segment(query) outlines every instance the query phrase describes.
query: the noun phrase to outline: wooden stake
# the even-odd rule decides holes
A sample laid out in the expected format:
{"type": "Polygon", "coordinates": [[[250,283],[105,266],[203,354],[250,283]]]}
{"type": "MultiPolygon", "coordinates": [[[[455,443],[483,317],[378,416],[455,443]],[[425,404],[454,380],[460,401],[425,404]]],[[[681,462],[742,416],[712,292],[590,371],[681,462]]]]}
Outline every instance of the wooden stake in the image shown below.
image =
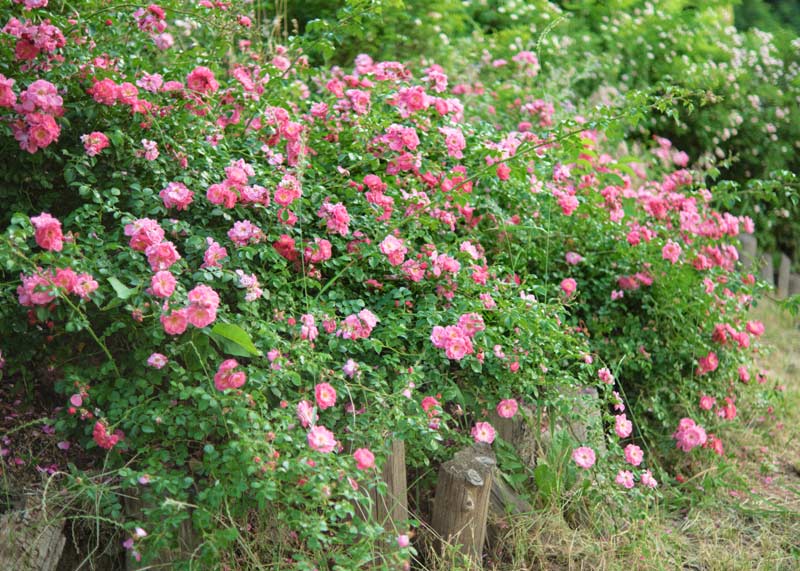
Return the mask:
{"type": "MultiPolygon", "coordinates": [[[[175,562],[190,558],[194,549],[200,542],[199,538],[194,530],[191,517],[181,522],[177,537],[179,544],[176,549],[167,550],[157,554],[155,558],[150,560],[148,566],[136,561],[126,552],[126,571],[136,571],[140,569],[161,568],[171,568],[175,562]]],[[[129,496],[125,497],[124,506],[128,517],[132,519],[140,519],[144,517],[143,509],[152,506],[141,499],[137,489],[132,489],[129,496]]]]}
{"type": "Polygon", "coordinates": [[[382,478],[387,484],[387,495],[381,496],[377,493],[377,489],[373,488],[370,492],[373,507],[372,512],[374,519],[386,529],[391,530],[398,534],[407,532],[408,509],[407,496],[407,482],[405,456],[405,445],[403,440],[393,440],[391,453],[387,458],[382,471],[382,478]]]}
{"type": "Polygon", "coordinates": [[[493,410],[489,413],[489,422],[495,429],[499,437],[513,447],[525,465],[531,469],[536,466],[537,452],[537,434],[532,428],[535,422],[533,410],[521,405],[516,415],[511,418],[503,418],[493,410]]]}
{"type": "Polygon", "coordinates": [[[432,526],[440,539],[440,552],[444,543],[457,545],[460,553],[475,563],[480,563],[484,541],[486,536],[486,527],[494,470],[496,463],[494,454],[488,444],[477,443],[456,453],[453,459],[443,464],[439,471],[432,516],[432,526]]]}
{"type": "Polygon", "coordinates": [[[63,531],[64,519],[51,519],[41,509],[40,504],[35,496],[27,496],[25,508],[0,515],[0,569],[12,571],[54,571],[59,563],[66,541],[63,531]]]}

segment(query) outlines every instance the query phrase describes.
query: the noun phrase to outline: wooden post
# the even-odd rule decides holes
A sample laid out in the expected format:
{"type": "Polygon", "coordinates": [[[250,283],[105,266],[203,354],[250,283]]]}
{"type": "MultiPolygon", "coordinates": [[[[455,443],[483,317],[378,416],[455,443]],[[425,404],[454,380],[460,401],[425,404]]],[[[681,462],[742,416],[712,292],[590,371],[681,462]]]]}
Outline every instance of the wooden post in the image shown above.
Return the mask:
{"type": "Polygon", "coordinates": [[[513,447],[525,465],[530,468],[534,468],[536,464],[537,452],[537,438],[536,433],[533,429],[534,420],[534,412],[528,407],[520,406],[516,415],[511,418],[500,417],[494,409],[489,415],[489,422],[495,429],[498,436],[513,447]]]}
{"type": "Polygon", "coordinates": [[[784,254],[781,254],[781,259],[778,274],[777,293],[778,297],[783,298],[787,297],[789,294],[789,287],[791,263],[790,258],[784,254]]]}
{"type": "MultiPolygon", "coordinates": [[[[149,559],[147,565],[136,561],[126,553],[126,571],[137,571],[141,569],[161,568],[172,569],[174,562],[189,559],[194,549],[199,543],[199,539],[193,528],[191,513],[190,517],[181,522],[177,537],[179,544],[174,549],[166,550],[149,559]]],[[[139,490],[133,489],[125,499],[124,503],[125,511],[130,519],[143,519],[143,509],[152,506],[139,497],[139,490]]]]}
{"type": "Polygon", "coordinates": [[[533,507],[526,500],[518,495],[505,480],[503,474],[495,469],[492,481],[490,496],[489,515],[487,525],[487,538],[490,545],[495,544],[502,536],[502,530],[508,526],[505,525],[508,515],[512,517],[533,512],[533,507]]]}
{"type": "Polygon", "coordinates": [[[63,535],[64,519],[51,520],[46,512],[41,509],[41,505],[35,496],[27,496],[24,508],[2,514],[0,518],[0,569],[18,571],[54,571],[59,563],[67,538],[63,535]]]}
{"type": "Polygon", "coordinates": [[[761,260],[761,270],[760,275],[761,279],[767,283],[770,287],[774,287],[775,284],[774,279],[774,270],[772,256],[770,255],[762,255],[761,260]]]}
{"type": "Polygon", "coordinates": [[[800,295],[800,275],[796,274],[791,274],[789,279],[789,283],[788,294],[791,296],[796,295],[800,295]]]}
{"type": "Polygon", "coordinates": [[[377,493],[377,489],[373,488],[370,492],[372,503],[372,517],[386,529],[391,530],[398,534],[403,533],[407,530],[406,523],[408,519],[407,482],[404,440],[393,440],[391,451],[382,469],[382,478],[387,485],[387,493],[383,497],[377,493]]]}
{"type": "Polygon", "coordinates": [[[490,513],[496,517],[502,517],[506,515],[518,515],[533,511],[532,506],[523,498],[519,496],[503,478],[502,473],[495,471],[492,482],[490,497],[490,513]]]}
{"type": "MultiPolygon", "coordinates": [[[[605,442],[602,423],[602,410],[597,389],[593,387],[585,387],[581,389],[577,389],[570,387],[555,387],[566,399],[572,402],[572,410],[569,418],[556,418],[553,428],[556,433],[566,431],[572,435],[579,444],[591,446],[597,450],[605,450],[605,442]]],[[[543,446],[540,454],[546,455],[556,434],[550,434],[550,424],[546,428],[542,428],[540,437],[543,446]]],[[[548,415],[554,414],[554,406],[547,410],[548,415]]]]}
{"type": "Polygon", "coordinates": [[[583,443],[592,441],[595,446],[604,448],[605,442],[603,436],[602,413],[598,391],[595,387],[585,387],[577,392],[576,397],[577,402],[574,409],[577,418],[572,420],[569,426],[572,433],[578,441],[583,443]]]}
{"type": "Polygon", "coordinates": [[[482,443],[477,443],[456,453],[453,459],[442,464],[439,471],[432,516],[432,527],[439,537],[440,552],[444,550],[444,544],[454,544],[463,556],[479,564],[486,535],[486,526],[495,465],[495,457],[489,445],[482,443]]]}
{"type": "Polygon", "coordinates": [[[748,272],[752,271],[756,259],[757,247],[757,240],[754,236],[747,234],[740,234],[739,237],[740,245],[738,249],[739,253],[739,258],[744,271],[748,272]]]}

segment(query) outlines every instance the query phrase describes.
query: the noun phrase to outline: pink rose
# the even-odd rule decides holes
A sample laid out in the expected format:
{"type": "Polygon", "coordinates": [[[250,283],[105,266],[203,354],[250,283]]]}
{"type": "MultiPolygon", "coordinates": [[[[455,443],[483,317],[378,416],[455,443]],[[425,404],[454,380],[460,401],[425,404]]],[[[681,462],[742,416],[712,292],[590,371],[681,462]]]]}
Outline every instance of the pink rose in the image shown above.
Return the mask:
{"type": "Polygon", "coordinates": [[[203,94],[216,92],[219,88],[219,84],[216,80],[213,73],[209,68],[203,66],[199,66],[187,75],[186,84],[188,89],[203,94]]]}
{"type": "Polygon", "coordinates": [[[320,383],[315,386],[315,397],[317,405],[320,410],[324,410],[335,405],[337,396],[335,389],[328,383],[320,383]]]}
{"type": "Polygon", "coordinates": [[[307,435],[307,441],[310,448],[316,451],[327,454],[333,451],[336,447],[337,443],[332,432],[323,426],[319,425],[312,428],[307,435]]]}
{"type": "Polygon", "coordinates": [[[707,411],[712,409],[716,402],[715,398],[707,395],[703,395],[700,399],[699,407],[703,410],[707,411]]]}
{"type": "Polygon", "coordinates": [[[348,359],[342,368],[344,374],[350,378],[353,378],[357,372],[359,367],[358,363],[352,359],[348,359]]]}
{"type": "Polygon", "coordinates": [[[222,391],[226,389],[235,389],[240,387],[246,383],[246,376],[245,372],[241,371],[234,372],[233,370],[240,365],[235,359],[227,359],[221,363],[217,372],[214,377],[215,389],[222,391]]]}
{"type": "Polygon", "coordinates": [[[639,466],[643,460],[643,452],[639,446],[632,444],[628,444],[624,450],[625,461],[634,466],[639,466]]]}
{"type": "Polygon", "coordinates": [[[641,483],[646,487],[650,488],[654,488],[658,486],[657,480],[653,477],[651,472],[648,469],[641,474],[641,483]]]}
{"type": "Polygon", "coordinates": [[[392,235],[388,235],[380,244],[379,247],[381,252],[388,257],[389,263],[393,266],[402,265],[408,250],[405,246],[403,241],[392,235]]]}
{"type": "Polygon", "coordinates": [[[512,418],[516,413],[518,409],[518,402],[514,399],[507,399],[500,401],[496,408],[496,411],[499,416],[503,418],[512,418]]]}
{"type": "Polygon", "coordinates": [[[151,279],[151,290],[154,296],[165,298],[169,298],[173,293],[177,283],[175,278],[172,273],[166,270],[162,270],[153,275],[151,279]]]}
{"type": "Polygon", "coordinates": [[[154,353],[150,355],[147,361],[148,366],[158,369],[163,368],[168,362],[168,358],[164,355],[160,353],[154,353]]]}
{"type": "Polygon", "coordinates": [[[153,271],[157,271],[166,270],[181,258],[173,243],[169,241],[165,241],[160,243],[148,246],[145,251],[148,261],[153,271]]]}
{"type": "Polygon", "coordinates": [[[718,356],[713,351],[708,353],[708,355],[699,359],[698,362],[697,374],[702,375],[716,370],[719,364],[718,356]]]}
{"type": "Polygon", "coordinates": [[[74,288],[73,292],[82,299],[87,299],[91,293],[95,291],[99,286],[99,285],[90,274],[82,273],[77,276],[77,282],[74,288]]]}
{"type": "Polygon", "coordinates": [[[673,264],[677,262],[682,252],[680,245],[676,243],[671,240],[669,240],[666,245],[662,249],[662,258],[669,261],[673,264]]]}
{"type": "Polygon", "coordinates": [[[571,296],[575,292],[577,288],[577,283],[575,279],[571,278],[566,278],[562,280],[560,286],[562,290],[567,296],[571,296]]]}
{"type": "Polygon", "coordinates": [[[366,470],[375,467],[374,457],[373,453],[369,449],[365,448],[358,448],[353,454],[354,459],[356,460],[358,470],[366,470]]]}
{"type": "Polygon", "coordinates": [[[125,235],[131,237],[129,246],[135,250],[144,252],[150,246],[158,244],[162,241],[165,235],[164,231],[155,220],[145,218],[135,220],[134,222],[126,225],[124,229],[125,235]]]}
{"type": "Polygon", "coordinates": [[[505,163],[501,163],[496,169],[496,173],[498,177],[501,181],[505,181],[509,179],[511,170],[505,163]]]}
{"type": "Polygon", "coordinates": [[[698,425],[690,418],[683,418],[679,423],[677,431],[672,435],[676,442],[677,447],[687,453],[696,447],[705,445],[708,439],[707,435],[704,429],[698,425]]]}
{"type": "Polygon", "coordinates": [[[572,457],[579,468],[588,469],[595,465],[596,457],[594,450],[589,447],[580,447],[573,450],[572,457]]]}
{"type": "Polygon", "coordinates": [[[565,255],[566,263],[570,265],[576,265],[583,261],[583,257],[578,254],[574,252],[567,252],[565,255]]]}
{"type": "Polygon", "coordinates": [[[487,422],[478,422],[472,427],[471,434],[475,442],[481,442],[491,444],[494,440],[496,436],[495,430],[491,424],[487,422]]]}
{"type": "Polygon", "coordinates": [[[304,428],[315,424],[317,419],[316,411],[312,403],[307,400],[302,400],[298,404],[296,410],[297,416],[304,428]]]}
{"type": "Polygon", "coordinates": [[[60,222],[49,214],[44,212],[37,216],[30,219],[35,228],[35,239],[37,244],[44,249],[54,251],[61,251],[63,246],[63,236],[60,222]]]}
{"type": "Polygon", "coordinates": [[[193,200],[194,192],[187,188],[183,183],[177,182],[170,182],[164,189],[160,191],[159,195],[162,199],[166,208],[177,208],[177,210],[186,210],[188,206],[193,200]]]}
{"type": "Polygon", "coordinates": [[[163,313],[160,320],[166,333],[170,335],[177,335],[181,334],[186,330],[188,323],[188,314],[187,309],[182,309],[171,312],[169,315],[163,313]]]}
{"type": "Polygon", "coordinates": [[[759,321],[747,321],[746,328],[748,332],[755,336],[759,336],[763,334],[765,330],[764,324],[759,321]]]}
{"type": "Polygon", "coordinates": [[[634,487],[634,477],[632,472],[625,470],[620,470],[615,478],[615,482],[626,489],[630,489],[634,487]]]}
{"type": "Polygon", "coordinates": [[[110,145],[110,142],[107,136],[101,132],[94,132],[81,136],[81,141],[84,145],[87,156],[95,156],[110,145]]]}
{"type": "Polygon", "coordinates": [[[627,438],[632,432],[632,422],[628,420],[625,414],[615,415],[615,431],[618,437],[623,438],[627,438]]]}
{"type": "Polygon", "coordinates": [[[219,296],[211,287],[201,284],[192,289],[188,294],[188,298],[190,305],[187,311],[188,321],[194,326],[198,328],[204,327],[213,323],[216,318],[218,305],[219,306],[219,296]]]}

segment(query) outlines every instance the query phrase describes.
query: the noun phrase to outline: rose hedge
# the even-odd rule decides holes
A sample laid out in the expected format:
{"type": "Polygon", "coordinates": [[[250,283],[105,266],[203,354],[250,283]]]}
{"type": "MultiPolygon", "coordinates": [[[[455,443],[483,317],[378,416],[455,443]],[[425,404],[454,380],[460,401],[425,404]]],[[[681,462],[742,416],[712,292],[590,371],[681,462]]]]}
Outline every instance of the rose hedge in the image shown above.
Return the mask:
{"type": "MultiPolygon", "coordinates": [[[[487,409],[511,417],[521,403],[569,417],[574,390],[596,386],[607,403],[608,451],[602,454],[567,437],[572,481],[583,467],[585,490],[630,489],[645,496],[656,483],[631,435],[662,453],[702,445],[721,454],[720,441],[704,432],[735,417],[736,378],[751,369],[748,348],[759,326],[743,322],[756,285],[736,273],[732,238],[753,221],[713,211],[710,192],[685,165],[687,158],[661,139],[651,157],[616,158],[620,117],[633,118],[653,108],[645,96],[616,111],[598,110],[589,120],[548,98],[536,53],[521,50],[505,65],[478,64],[472,77],[449,77],[437,64],[409,65],[359,56],[351,70],[312,67],[302,54],[303,40],[288,48],[272,43],[259,16],[219,3],[106,6],[87,2],[79,14],[67,3],[28,0],[2,9],[2,145],[12,159],[1,166],[6,181],[0,313],[5,376],[30,395],[54,388],[62,407],[55,427],[112,469],[121,488],[136,488],[149,506],[142,521],[124,521],[125,547],[146,560],[175,542],[179,523],[189,516],[202,541],[192,557],[207,566],[272,562],[300,569],[406,565],[414,548],[354,511],[374,485],[392,438],[406,441],[409,469],[423,473],[467,440],[494,440],[487,409]],[[697,409],[699,397],[716,398],[719,405],[697,409]],[[273,546],[247,542],[269,532],[273,546]]],[[[547,478],[550,458],[536,469],[540,489],[547,478]]],[[[120,500],[103,508],[117,517],[120,500]]]]}

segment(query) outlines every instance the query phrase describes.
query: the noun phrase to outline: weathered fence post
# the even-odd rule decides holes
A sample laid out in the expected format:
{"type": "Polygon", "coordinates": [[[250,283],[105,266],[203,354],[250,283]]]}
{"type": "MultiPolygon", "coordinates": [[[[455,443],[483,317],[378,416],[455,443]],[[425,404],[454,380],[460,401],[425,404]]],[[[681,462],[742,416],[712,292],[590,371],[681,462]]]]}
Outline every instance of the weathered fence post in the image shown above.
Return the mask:
{"type": "Polygon", "coordinates": [[[756,260],[757,248],[757,240],[754,236],[747,234],[740,234],[739,237],[740,244],[739,251],[739,258],[745,272],[753,271],[752,270],[756,260]]]}
{"type": "MultiPolygon", "coordinates": [[[[157,554],[156,558],[150,559],[148,565],[136,561],[126,553],[126,571],[137,571],[141,569],[159,568],[170,569],[176,561],[190,558],[193,551],[199,543],[199,538],[194,530],[191,517],[182,521],[178,533],[179,545],[174,549],[167,550],[157,554]]],[[[153,505],[141,500],[138,489],[133,489],[125,499],[124,505],[127,516],[133,519],[141,519],[143,515],[143,510],[153,505]]]]}
{"type": "Polygon", "coordinates": [[[486,534],[486,528],[494,470],[496,463],[494,454],[488,444],[477,443],[456,453],[453,459],[441,465],[439,472],[432,515],[432,527],[439,536],[440,548],[443,552],[445,544],[454,544],[462,555],[476,563],[480,562],[486,534]]]}
{"type": "Polygon", "coordinates": [[[775,284],[774,279],[774,270],[772,256],[768,255],[761,255],[761,268],[760,275],[761,279],[767,283],[770,287],[774,287],[775,284]]]}
{"type": "Polygon", "coordinates": [[[791,274],[789,279],[789,283],[788,294],[791,296],[796,295],[800,295],[800,275],[796,274],[791,274]]]}
{"type": "MultiPolygon", "coordinates": [[[[605,450],[605,441],[603,436],[602,419],[602,411],[597,389],[593,387],[585,387],[581,389],[577,389],[566,387],[560,387],[556,389],[573,402],[571,413],[563,422],[557,418],[554,426],[555,432],[567,431],[580,443],[589,445],[596,449],[605,450]]],[[[546,428],[541,431],[542,454],[546,454],[550,447],[555,435],[550,433],[550,429],[546,428]]],[[[553,415],[552,407],[546,414],[553,415]]]]}
{"type": "Polygon", "coordinates": [[[11,511],[0,515],[0,569],[12,571],[54,571],[59,563],[66,541],[63,531],[64,519],[49,520],[49,515],[42,507],[35,496],[26,496],[25,504],[21,509],[11,511]]]}
{"type": "Polygon", "coordinates": [[[533,423],[535,422],[533,410],[526,406],[520,406],[514,417],[510,418],[501,417],[494,409],[490,412],[488,420],[495,429],[498,436],[513,447],[525,465],[530,468],[534,468],[536,464],[537,453],[537,436],[533,428],[533,423]]]}
{"type": "Polygon", "coordinates": [[[778,297],[783,298],[787,297],[789,293],[789,287],[791,263],[791,259],[784,254],[781,254],[780,264],[778,274],[777,293],[778,297]]]}
{"type": "Polygon", "coordinates": [[[508,517],[513,517],[532,512],[534,508],[526,500],[517,494],[514,490],[504,479],[504,475],[496,469],[492,481],[489,506],[489,515],[487,523],[487,541],[491,545],[497,542],[502,536],[503,530],[507,528],[508,517]]]}
{"type": "Polygon", "coordinates": [[[574,409],[575,413],[574,417],[569,423],[569,429],[579,442],[588,442],[591,436],[597,437],[597,446],[604,446],[604,440],[601,435],[602,433],[602,413],[598,391],[595,387],[584,387],[578,391],[575,395],[577,403],[574,409]]]}
{"type": "Polygon", "coordinates": [[[387,485],[387,493],[382,497],[374,487],[370,492],[373,507],[372,515],[375,520],[383,525],[385,529],[401,533],[405,532],[403,525],[408,519],[407,486],[407,481],[405,457],[405,445],[403,440],[393,440],[390,453],[382,469],[382,478],[387,485]]]}

